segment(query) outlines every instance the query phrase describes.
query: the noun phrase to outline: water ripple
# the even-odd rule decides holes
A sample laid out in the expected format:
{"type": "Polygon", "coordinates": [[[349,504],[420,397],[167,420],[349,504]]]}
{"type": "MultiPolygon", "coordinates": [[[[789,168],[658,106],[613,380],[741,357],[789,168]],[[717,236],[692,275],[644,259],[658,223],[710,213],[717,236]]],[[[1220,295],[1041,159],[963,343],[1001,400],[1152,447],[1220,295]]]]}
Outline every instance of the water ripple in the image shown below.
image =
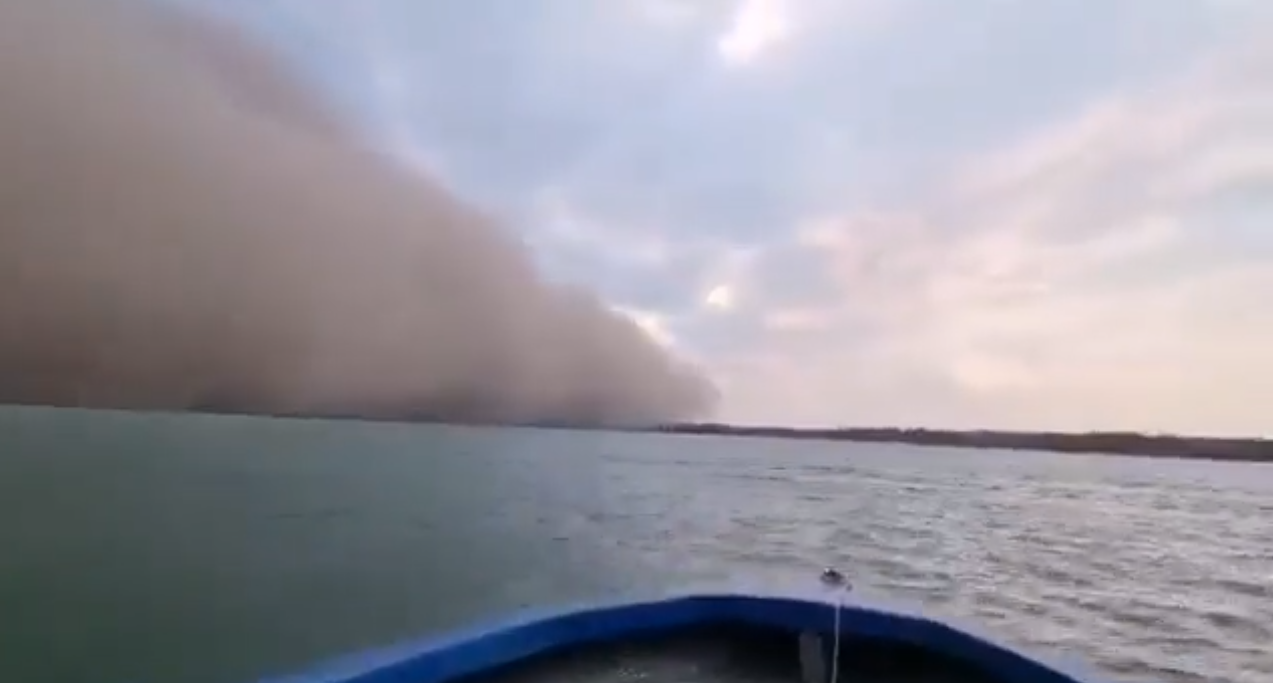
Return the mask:
{"type": "Polygon", "coordinates": [[[779,462],[738,440],[661,467],[659,453],[628,454],[609,471],[618,488],[643,500],[643,507],[625,507],[625,529],[643,540],[634,544],[654,562],[673,564],[687,553],[707,554],[725,572],[739,569],[803,571],[826,562],[841,563],[873,590],[924,603],[933,612],[977,620],[1009,641],[1083,657],[1118,680],[1169,683],[1265,683],[1273,667],[1273,508],[1273,468],[1113,458],[999,454],[952,457],[939,451],[897,447],[812,447],[779,462]],[[639,476],[624,469],[639,461],[644,469],[639,476]]]}

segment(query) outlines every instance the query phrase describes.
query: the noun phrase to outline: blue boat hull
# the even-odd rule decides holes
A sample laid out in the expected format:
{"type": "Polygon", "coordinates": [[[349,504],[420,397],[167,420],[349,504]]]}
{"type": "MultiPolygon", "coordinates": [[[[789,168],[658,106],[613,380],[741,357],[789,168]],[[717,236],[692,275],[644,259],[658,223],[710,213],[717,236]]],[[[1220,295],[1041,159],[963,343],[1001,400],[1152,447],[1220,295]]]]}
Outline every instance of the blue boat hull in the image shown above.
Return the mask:
{"type": "Polygon", "coordinates": [[[1071,664],[1048,662],[980,635],[970,629],[928,618],[914,611],[859,599],[840,589],[810,582],[810,586],[791,591],[736,588],[570,608],[527,612],[508,619],[446,635],[347,656],[303,673],[271,679],[260,683],[504,683],[515,680],[519,668],[553,668],[553,656],[586,652],[616,645],[647,643],[646,650],[672,645],[678,635],[697,638],[715,634],[737,640],[746,634],[747,643],[736,647],[751,656],[759,649],[772,649],[790,660],[780,680],[808,683],[863,681],[859,665],[881,648],[899,651],[899,674],[874,673],[871,680],[906,680],[1002,683],[1098,683],[1099,679],[1071,664]]]}

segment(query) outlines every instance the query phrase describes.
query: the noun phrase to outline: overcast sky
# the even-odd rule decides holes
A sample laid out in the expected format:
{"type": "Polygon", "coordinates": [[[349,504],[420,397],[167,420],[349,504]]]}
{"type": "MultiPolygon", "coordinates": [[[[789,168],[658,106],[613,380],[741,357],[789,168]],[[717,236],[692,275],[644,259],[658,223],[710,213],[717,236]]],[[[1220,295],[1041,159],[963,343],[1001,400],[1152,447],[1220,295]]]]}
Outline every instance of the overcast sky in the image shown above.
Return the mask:
{"type": "Polygon", "coordinates": [[[1254,0],[315,0],[181,0],[226,12],[269,39],[315,83],[362,121],[386,147],[500,218],[523,237],[551,277],[587,285],[640,321],[653,336],[706,366],[725,394],[719,418],[740,422],[1082,429],[1113,428],[1214,433],[1273,434],[1273,42],[1273,3],[1254,0]]]}

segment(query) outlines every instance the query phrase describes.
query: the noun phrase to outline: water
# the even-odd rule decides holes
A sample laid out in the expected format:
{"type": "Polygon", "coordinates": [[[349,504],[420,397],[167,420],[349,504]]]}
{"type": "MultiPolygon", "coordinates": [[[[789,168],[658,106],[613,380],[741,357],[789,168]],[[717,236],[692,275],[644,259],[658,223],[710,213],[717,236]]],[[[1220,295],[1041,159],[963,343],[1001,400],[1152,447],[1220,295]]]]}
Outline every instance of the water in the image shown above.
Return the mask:
{"type": "Polygon", "coordinates": [[[743,573],[791,578],[835,562],[875,592],[921,603],[937,614],[968,618],[1007,641],[1080,656],[1121,681],[1264,683],[1273,675],[1273,466],[684,436],[650,436],[6,409],[0,411],[0,682],[233,683],[291,669],[344,651],[458,625],[520,606],[663,587],[743,573]]]}

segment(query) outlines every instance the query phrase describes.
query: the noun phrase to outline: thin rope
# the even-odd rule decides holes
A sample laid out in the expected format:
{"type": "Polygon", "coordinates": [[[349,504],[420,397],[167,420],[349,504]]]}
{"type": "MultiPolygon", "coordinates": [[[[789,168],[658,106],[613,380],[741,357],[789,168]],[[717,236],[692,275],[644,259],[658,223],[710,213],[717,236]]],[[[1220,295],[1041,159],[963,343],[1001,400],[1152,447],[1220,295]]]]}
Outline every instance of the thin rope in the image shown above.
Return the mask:
{"type": "Polygon", "coordinates": [[[837,595],[835,603],[833,636],[832,657],[830,672],[829,683],[838,683],[838,679],[841,641],[841,615],[844,605],[844,595],[847,589],[842,588],[837,591],[837,595]]]}

